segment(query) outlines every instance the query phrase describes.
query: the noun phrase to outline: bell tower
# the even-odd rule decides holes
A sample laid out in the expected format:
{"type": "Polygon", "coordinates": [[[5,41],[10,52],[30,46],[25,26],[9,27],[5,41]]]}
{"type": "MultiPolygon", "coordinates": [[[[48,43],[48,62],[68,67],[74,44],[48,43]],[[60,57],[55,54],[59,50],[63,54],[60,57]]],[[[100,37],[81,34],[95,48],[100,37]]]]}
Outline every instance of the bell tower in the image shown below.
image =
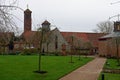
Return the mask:
{"type": "Polygon", "coordinates": [[[46,19],[42,24],[42,29],[46,32],[50,31],[50,25],[51,25],[46,19]]]}
{"type": "Polygon", "coordinates": [[[31,27],[32,23],[31,15],[32,11],[31,11],[27,8],[24,12],[24,32],[29,31],[31,31],[31,27]]]}

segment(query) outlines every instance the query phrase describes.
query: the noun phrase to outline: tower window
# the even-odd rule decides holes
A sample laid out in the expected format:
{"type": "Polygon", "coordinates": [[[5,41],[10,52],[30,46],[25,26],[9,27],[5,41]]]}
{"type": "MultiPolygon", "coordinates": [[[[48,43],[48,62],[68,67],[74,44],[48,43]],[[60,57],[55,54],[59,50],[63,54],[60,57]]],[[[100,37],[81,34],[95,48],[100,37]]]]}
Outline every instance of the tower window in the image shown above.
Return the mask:
{"type": "Polygon", "coordinates": [[[118,25],[117,28],[117,30],[120,30],[120,25],[118,25]]]}

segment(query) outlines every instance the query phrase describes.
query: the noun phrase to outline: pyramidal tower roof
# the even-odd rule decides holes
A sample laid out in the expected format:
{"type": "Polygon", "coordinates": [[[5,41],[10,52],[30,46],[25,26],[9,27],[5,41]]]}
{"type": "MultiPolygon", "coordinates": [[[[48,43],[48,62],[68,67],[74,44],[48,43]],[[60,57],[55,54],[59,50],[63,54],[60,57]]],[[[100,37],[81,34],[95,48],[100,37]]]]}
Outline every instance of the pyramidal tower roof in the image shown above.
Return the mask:
{"type": "Polygon", "coordinates": [[[31,13],[32,12],[29,8],[27,4],[27,9],[23,12],[30,12],[31,13]]]}
{"type": "Polygon", "coordinates": [[[50,23],[46,20],[41,24],[44,25],[50,25],[50,23]]]}

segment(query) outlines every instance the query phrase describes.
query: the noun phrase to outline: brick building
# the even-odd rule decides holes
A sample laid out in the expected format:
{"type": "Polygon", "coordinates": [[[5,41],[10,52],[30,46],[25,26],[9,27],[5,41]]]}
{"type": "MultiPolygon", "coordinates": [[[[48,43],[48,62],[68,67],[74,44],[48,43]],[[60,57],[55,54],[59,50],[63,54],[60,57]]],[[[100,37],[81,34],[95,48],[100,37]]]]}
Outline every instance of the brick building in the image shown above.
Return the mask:
{"type": "MultiPolygon", "coordinates": [[[[74,49],[89,49],[87,48],[91,49],[91,53],[94,54],[94,53],[98,53],[98,38],[106,34],[98,33],[90,33],[84,32],[86,33],[80,32],[62,32],[58,30],[60,29],[56,28],[52,30],[50,28],[51,23],[46,20],[41,24],[42,26],[42,30],[44,30],[44,38],[43,36],[44,41],[42,43],[42,51],[45,52],[62,52],[62,54],[66,54],[65,52],[71,51],[71,47],[74,47],[74,49]]],[[[22,37],[22,41],[15,44],[16,47],[15,48],[21,49],[21,50],[25,48],[37,48],[41,47],[39,45],[41,37],[41,33],[40,33],[37,31],[33,31],[31,30],[32,26],[31,27],[32,23],[32,21],[31,14],[33,12],[28,9],[27,8],[24,12],[24,31],[21,36],[22,37]]]]}
{"type": "Polygon", "coordinates": [[[120,57],[120,21],[116,21],[115,23],[114,21],[114,29],[113,33],[106,35],[100,38],[99,39],[99,54],[100,56],[113,57],[120,57]]]}

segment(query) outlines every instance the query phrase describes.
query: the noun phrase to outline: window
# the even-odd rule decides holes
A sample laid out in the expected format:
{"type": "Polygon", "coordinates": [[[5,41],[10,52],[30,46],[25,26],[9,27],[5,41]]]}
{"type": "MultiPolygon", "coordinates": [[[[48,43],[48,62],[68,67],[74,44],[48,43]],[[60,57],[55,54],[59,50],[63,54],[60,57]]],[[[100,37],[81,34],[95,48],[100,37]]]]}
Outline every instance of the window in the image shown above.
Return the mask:
{"type": "Polygon", "coordinates": [[[55,47],[56,51],[58,47],[58,38],[59,37],[55,36],[55,47]]]}
{"type": "Polygon", "coordinates": [[[120,30],[120,25],[117,25],[117,30],[120,30]]]}

